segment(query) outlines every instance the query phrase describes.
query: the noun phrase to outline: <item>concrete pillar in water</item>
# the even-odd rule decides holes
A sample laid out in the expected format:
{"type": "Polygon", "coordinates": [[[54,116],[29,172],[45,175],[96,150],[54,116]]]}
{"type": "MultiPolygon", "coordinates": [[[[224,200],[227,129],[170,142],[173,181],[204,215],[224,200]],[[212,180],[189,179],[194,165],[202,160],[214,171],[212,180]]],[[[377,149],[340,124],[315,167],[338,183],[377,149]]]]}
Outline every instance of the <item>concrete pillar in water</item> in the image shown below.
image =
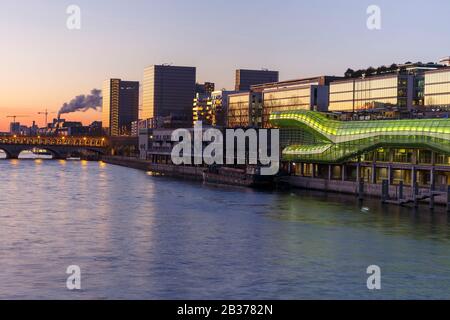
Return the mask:
{"type": "Polygon", "coordinates": [[[435,201],[434,197],[435,197],[434,193],[435,189],[435,169],[433,166],[430,171],[430,199],[429,206],[432,211],[434,209],[435,201]]]}
{"type": "Polygon", "coordinates": [[[388,200],[389,198],[389,181],[387,180],[383,180],[382,183],[382,202],[384,202],[388,200]]]}
{"type": "Polygon", "coordinates": [[[356,181],[359,183],[361,180],[361,164],[359,163],[357,164],[356,175],[356,181]]]}
{"type": "Polygon", "coordinates": [[[415,186],[415,184],[417,180],[417,172],[415,167],[413,166],[411,170],[411,187],[414,188],[415,186]]]}
{"type": "Polygon", "coordinates": [[[434,191],[435,183],[435,169],[433,166],[430,171],[430,184],[431,188],[433,188],[434,191]]]}
{"type": "Polygon", "coordinates": [[[450,184],[447,188],[447,212],[450,212],[450,184]]]}
{"type": "Polygon", "coordinates": [[[376,175],[376,164],[373,164],[372,167],[372,173],[371,182],[372,184],[376,184],[377,181],[376,178],[377,180],[376,175]]]}
{"type": "Polygon", "coordinates": [[[393,182],[393,174],[392,165],[389,165],[388,170],[388,179],[390,186],[393,182]]]}
{"type": "Polygon", "coordinates": [[[399,200],[403,199],[404,183],[403,181],[400,181],[399,186],[399,196],[398,194],[399,200]]]}

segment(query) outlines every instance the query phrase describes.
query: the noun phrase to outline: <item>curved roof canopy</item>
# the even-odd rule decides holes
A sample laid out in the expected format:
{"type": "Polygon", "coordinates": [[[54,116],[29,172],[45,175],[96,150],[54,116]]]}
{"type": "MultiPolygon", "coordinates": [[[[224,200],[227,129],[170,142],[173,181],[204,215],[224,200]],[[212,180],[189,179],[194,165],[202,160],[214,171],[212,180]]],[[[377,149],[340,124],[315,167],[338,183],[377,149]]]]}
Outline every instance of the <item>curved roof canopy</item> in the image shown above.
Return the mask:
{"type": "Polygon", "coordinates": [[[298,128],[308,132],[315,136],[319,142],[313,145],[295,145],[287,147],[283,152],[283,157],[287,160],[292,160],[316,162],[339,163],[355,157],[373,149],[389,146],[430,148],[438,152],[450,154],[450,119],[417,119],[395,120],[347,121],[339,121],[328,118],[325,114],[313,111],[297,110],[298,111],[275,112],[271,114],[270,121],[273,125],[283,128],[298,128]]]}

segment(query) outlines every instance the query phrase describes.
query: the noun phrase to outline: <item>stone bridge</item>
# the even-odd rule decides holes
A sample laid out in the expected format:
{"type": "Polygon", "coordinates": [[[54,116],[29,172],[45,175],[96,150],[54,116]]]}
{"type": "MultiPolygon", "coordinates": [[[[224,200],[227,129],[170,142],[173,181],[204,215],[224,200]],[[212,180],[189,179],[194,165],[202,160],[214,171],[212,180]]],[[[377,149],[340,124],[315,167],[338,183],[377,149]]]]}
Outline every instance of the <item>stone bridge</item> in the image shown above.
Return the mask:
{"type": "Polygon", "coordinates": [[[5,151],[7,159],[17,159],[22,151],[28,151],[36,148],[39,149],[45,150],[51,153],[55,159],[66,159],[72,154],[76,153],[79,154],[85,153],[106,154],[108,147],[108,142],[106,138],[102,137],[72,137],[22,136],[0,136],[0,150],[5,151]]]}

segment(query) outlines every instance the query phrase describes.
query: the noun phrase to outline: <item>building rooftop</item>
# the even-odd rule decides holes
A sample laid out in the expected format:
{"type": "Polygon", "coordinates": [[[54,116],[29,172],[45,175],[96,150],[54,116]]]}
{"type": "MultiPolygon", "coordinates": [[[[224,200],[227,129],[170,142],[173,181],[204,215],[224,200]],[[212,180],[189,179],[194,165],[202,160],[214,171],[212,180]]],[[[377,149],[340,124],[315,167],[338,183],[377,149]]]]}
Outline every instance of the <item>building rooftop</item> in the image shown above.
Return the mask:
{"type": "Polygon", "coordinates": [[[343,77],[333,76],[325,76],[323,75],[319,76],[295,79],[263,84],[250,86],[253,91],[261,91],[267,89],[285,87],[293,86],[312,83],[316,82],[322,85],[338,79],[343,79],[343,77]]]}

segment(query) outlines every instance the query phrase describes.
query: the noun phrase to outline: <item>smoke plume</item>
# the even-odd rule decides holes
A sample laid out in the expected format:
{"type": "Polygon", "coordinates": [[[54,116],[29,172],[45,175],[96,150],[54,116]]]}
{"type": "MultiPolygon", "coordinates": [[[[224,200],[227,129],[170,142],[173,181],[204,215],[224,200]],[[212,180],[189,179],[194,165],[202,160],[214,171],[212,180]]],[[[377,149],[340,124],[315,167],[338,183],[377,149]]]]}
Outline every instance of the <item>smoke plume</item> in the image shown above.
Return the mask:
{"type": "Polygon", "coordinates": [[[58,113],[58,118],[62,114],[64,114],[82,111],[83,112],[87,111],[91,109],[98,110],[102,105],[102,101],[101,90],[93,89],[90,95],[80,95],[76,97],[69,102],[63,105],[58,113]]]}

